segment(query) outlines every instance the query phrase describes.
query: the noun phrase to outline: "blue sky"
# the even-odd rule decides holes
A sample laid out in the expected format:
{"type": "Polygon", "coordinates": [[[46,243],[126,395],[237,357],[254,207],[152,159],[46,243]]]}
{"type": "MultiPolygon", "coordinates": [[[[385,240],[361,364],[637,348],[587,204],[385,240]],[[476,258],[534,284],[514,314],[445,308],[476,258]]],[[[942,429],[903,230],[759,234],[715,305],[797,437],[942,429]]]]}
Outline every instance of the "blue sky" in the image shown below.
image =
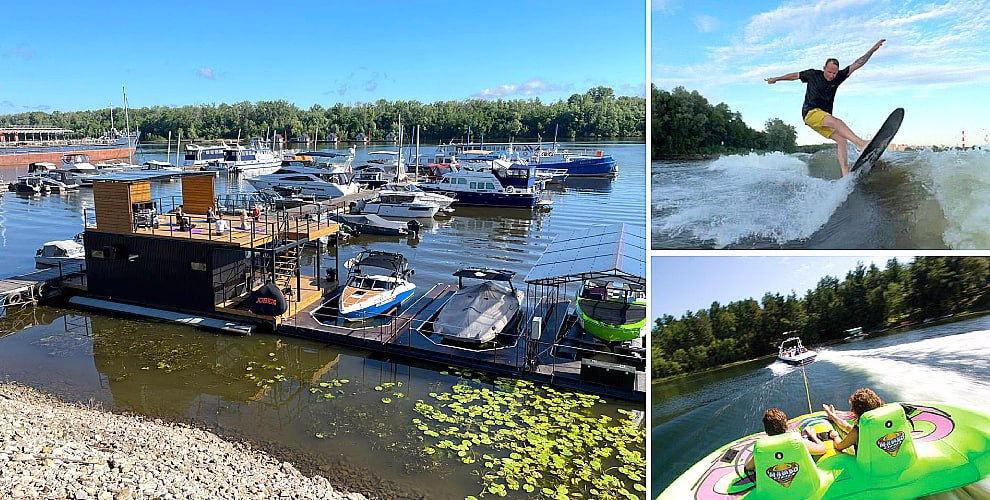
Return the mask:
{"type": "Polygon", "coordinates": [[[120,105],[121,85],[125,85],[131,107],[285,99],[305,109],[314,104],[372,102],[378,99],[432,101],[486,98],[557,100],[602,84],[614,88],[617,94],[645,96],[646,68],[645,2],[624,0],[603,9],[598,1],[583,0],[470,2],[450,0],[239,2],[102,2],[57,0],[41,2],[6,2],[1,10],[4,21],[0,45],[0,114],[30,111],[78,110],[120,105]]]}
{"type": "MultiPolygon", "coordinates": [[[[653,257],[651,265],[651,317],[656,318],[666,314],[679,317],[689,310],[693,311],[708,308],[714,300],[724,304],[734,301],[753,298],[759,301],[766,292],[788,295],[793,291],[801,298],[808,290],[815,287],[822,277],[833,276],[842,280],[848,271],[854,269],[860,261],[867,267],[872,263],[883,269],[889,259],[896,256],[879,254],[870,256],[741,256],[735,257],[709,256],[675,256],[653,257]]],[[[914,259],[909,256],[897,256],[898,262],[907,263],[914,259]]]]}
{"type": "Polygon", "coordinates": [[[820,143],[826,141],[802,123],[800,113],[805,88],[799,81],[768,85],[763,79],[810,68],[821,69],[827,57],[838,57],[842,68],[853,62],[881,38],[888,40],[870,60],[839,88],[833,112],[863,138],[872,135],[894,107],[905,107],[906,118],[894,143],[958,145],[965,129],[967,145],[990,143],[990,98],[990,3],[982,0],[938,0],[932,1],[862,0],[766,1],[726,2],[718,0],[652,0],[652,82],[666,91],[680,85],[698,91],[713,103],[724,102],[740,113],[751,127],[761,130],[766,120],[777,116],[798,129],[798,144],[820,143]]]}

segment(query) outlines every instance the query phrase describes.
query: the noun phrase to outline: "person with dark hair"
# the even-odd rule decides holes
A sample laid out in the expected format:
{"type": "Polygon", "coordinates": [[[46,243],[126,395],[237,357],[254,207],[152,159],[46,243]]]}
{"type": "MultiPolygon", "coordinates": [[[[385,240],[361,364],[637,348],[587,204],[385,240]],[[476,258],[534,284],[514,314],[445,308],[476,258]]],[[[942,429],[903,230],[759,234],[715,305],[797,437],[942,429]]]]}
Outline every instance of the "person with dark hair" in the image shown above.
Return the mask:
{"type": "MultiPolygon", "coordinates": [[[[764,430],[768,436],[778,435],[787,432],[788,422],[786,414],[781,410],[777,408],[769,408],[765,413],[763,417],[764,430]]],[[[803,441],[811,454],[820,455],[826,453],[827,449],[826,447],[814,432],[810,432],[810,428],[806,428],[806,432],[802,434],[805,439],[803,441]]],[[[754,456],[751,456],[745,465],[745,471],[751,471],[755,470],[754,456]]]]}
{"type": "MultiPolygon", "coordinates": [[[[845,438],[840,440],[837,432],[831,436],[835,444],[835,449],[837,452],[858,444],[859,432],[858,423],[853,425],[836,415],[834,405],[823,404],[823,408],[826,413],[833,424],[841,429],[846,433],[845,438]]],[[[872,390],[865,388],[861,388],[856,391],[850,396],[849,401],[852,411],[858,420],[863,414],[869,411],[880,407],[884,404],[881,398],[872,390]]]]}
{"type": "Polygon", "coordinates": [[[819,134],[836,142],[839,162],[843,177],[849,174],[846,141],[852,141],[862,151],[869,143],[858,136],[841,120],[831,114],[837,89],[854,71],[866,64],[869,59],[884,43],[886,39],[881,39],[862,56],[845,68],[840,70],[839,61],[834,58],[827,59],[822,70],[811,69],[764,79],[769,85],[781,81],[799,80],[807,84],[806,92],[802,109],[802,116],[805,123],[819,134]]]}

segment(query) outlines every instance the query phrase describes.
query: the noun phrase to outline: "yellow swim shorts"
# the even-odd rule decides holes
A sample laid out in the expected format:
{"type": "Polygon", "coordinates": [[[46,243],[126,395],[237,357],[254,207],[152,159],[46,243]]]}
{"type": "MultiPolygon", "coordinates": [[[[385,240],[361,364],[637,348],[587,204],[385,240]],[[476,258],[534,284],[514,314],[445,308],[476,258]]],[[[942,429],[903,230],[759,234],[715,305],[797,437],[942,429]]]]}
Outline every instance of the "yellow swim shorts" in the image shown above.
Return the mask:
{"type": "Polygon", "coordinates": [[[830,114],[818,108],[815,108],[810,110],[804,118],[804,121],[807,125],[826,138],[831,138],[834,132],[833,128],[825,126],[823,122],[826,116],[831,116],[830,114]]]}

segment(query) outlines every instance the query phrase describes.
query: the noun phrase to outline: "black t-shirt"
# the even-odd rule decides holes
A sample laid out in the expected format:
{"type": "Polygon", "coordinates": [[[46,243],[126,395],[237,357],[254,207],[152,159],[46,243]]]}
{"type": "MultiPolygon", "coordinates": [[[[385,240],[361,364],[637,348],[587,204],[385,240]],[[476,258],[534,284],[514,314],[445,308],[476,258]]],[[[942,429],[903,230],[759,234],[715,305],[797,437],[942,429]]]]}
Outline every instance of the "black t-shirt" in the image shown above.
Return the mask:
{"type": "Polygon", "coordinates": [[[818,108],[831,114],[835,96],[838,86],[848,78],[849,74],[849,66],[837,72],[836,77],[831,81],[827,81],[822,70],[810,69],[799,72],[800,81],[807,83],[806,93],[802,110],[802,118],[804,118],[811,109],[818,108]]]}

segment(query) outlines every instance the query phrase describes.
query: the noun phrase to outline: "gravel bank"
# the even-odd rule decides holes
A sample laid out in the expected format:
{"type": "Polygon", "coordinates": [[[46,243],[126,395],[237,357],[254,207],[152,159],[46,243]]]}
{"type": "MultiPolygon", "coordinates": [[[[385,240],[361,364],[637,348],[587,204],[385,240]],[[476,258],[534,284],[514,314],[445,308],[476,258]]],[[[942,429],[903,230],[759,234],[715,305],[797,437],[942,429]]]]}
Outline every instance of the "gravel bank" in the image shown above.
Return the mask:
{"type": "Polygon", "coordinates": [[[25,386],[0,382],[0,498],[21,498],[123,499],[130,498],[280,498],[365,499],[362,494],[337,492],[324,476],[306,477],[293,466],[240,444],[230,443],[209,432],[183,425],[111,413],[98,408],[66,403],[25,386]]]}

